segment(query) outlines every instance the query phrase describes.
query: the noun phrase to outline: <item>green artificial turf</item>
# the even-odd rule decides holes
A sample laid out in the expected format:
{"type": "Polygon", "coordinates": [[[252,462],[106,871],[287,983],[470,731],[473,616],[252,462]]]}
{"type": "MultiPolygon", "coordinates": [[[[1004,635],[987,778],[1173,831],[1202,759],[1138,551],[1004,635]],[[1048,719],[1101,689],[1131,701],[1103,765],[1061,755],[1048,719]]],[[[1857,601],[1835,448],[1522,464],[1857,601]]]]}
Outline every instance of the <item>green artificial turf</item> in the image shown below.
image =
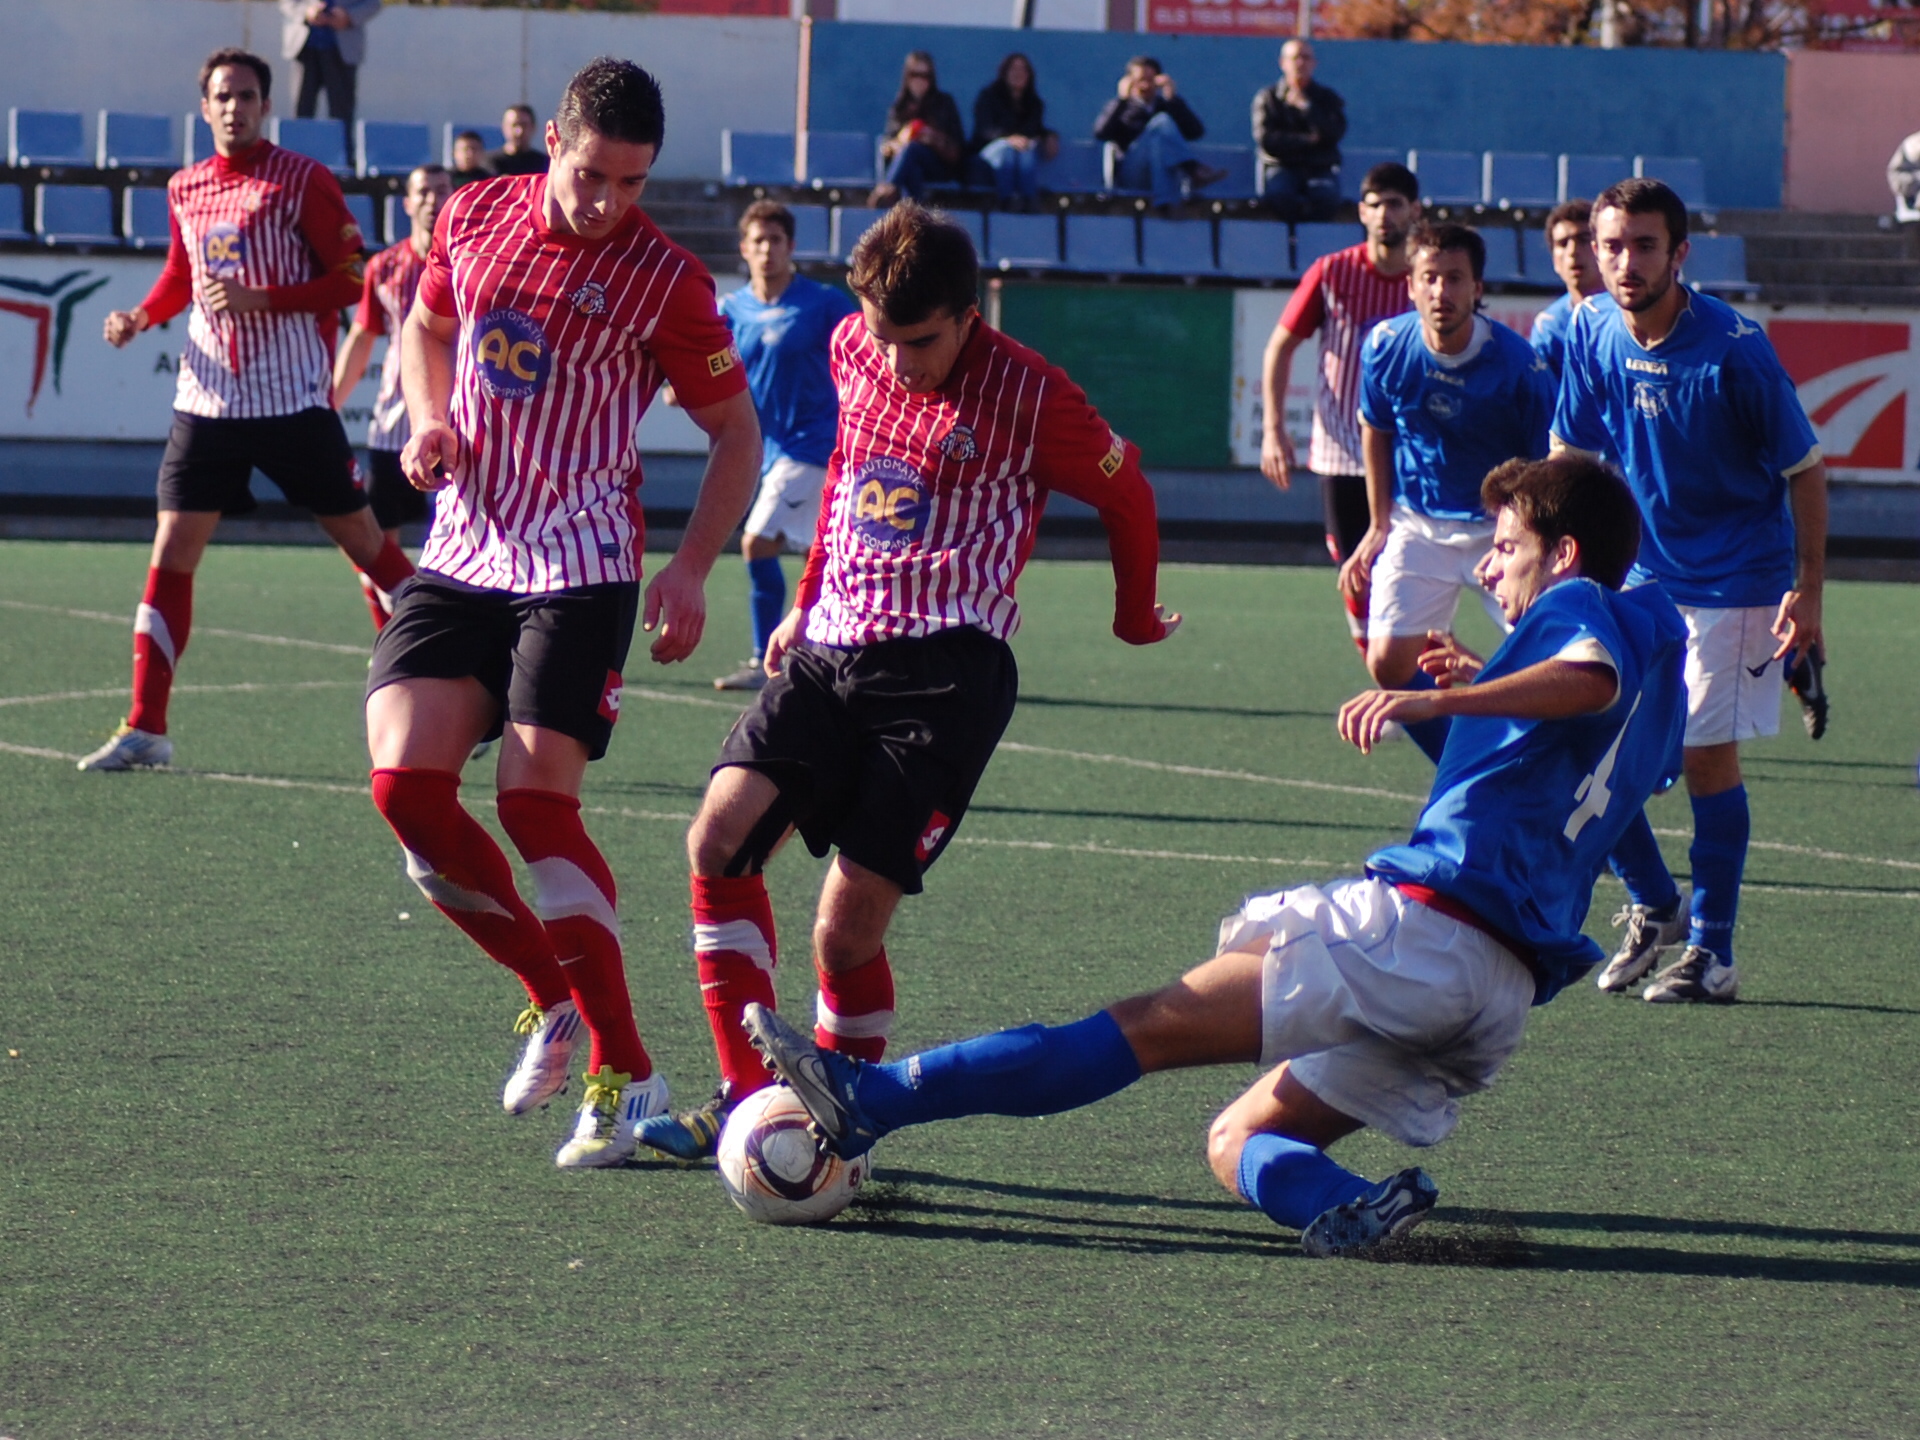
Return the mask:
{"type": "MultiPolygon", "coordinates": [[[[1253,1077],[1245,1068],[1159,1076],[1087,1111],[1036,1121],[970,1120],[891,1136],[864,1201],[828,1227],[791,1232],[748,1225],[706,1172],[644,1162],[614,1173],[558,1173],[550,1161],[571,1120],[563,1105],[516,1122],[497,1111],[519,988],[425,905],[367,798],[358,711],[367,623],[345,563],[328,550],[216,549],[203,568],[174,717],[175,774],[82,775],[61,758],[92,749],[122,714],[130,615],[146,561],[135,546],[0,544],[0,747],[0,1434],[20,1440],[119,1437],[1031,1436],[1872,1437],[1920,1434],[1920,1025],[1914,635],[1920,593],[1842,584],[1829,593],[1833,732],[1811,744],[1788,703],[1783,736],[1749,749],[1755,840],[1739,936],[1742,1002],[1733,1008],[1658,1008],[1577,986],[1535,1017],[1522,1052],[1446,1145],[1419,1158],[1443,1187],[1441,1209],[1394,1263],[1318,1263],[1212,1181],[1200,1158],[1208,1119],[1253,1077]]],[[[1021,582],[1023,702],[959,837],[889,937],[900,993],[896,1052],[1004,1025],[1074,1018],[1206,956],[1218,917],[1250,891],[1355,871],[1370,848],[1405,831],[1431,772],[1408,744],[1360,757],[1333,736],[1331,712],[1363,680],[1326,571],[1167,567],[1161,594],[1189,619],[1171,643],[1135,651],[1110,638],[1111,576],[1103,565],[1038,563],[1021,582]]],[[[701,1098],[715,1073],[689,955],[682,834],[730,715],[706,682],[742,653],[745,583],[729,560],[711,583],[711,637],[694,664],[661,671],[636,654],[613,753],[588,776],[589,819],[622,885],[628,964],[643,1032],[682,1101],[701,1098]]],[[[791,846],[770,874],[786,947],[782,1004],[811,1005],[804,939],[821,865],[791,846]]],[[[1335,1153],[1373,1175],[1410,1163],[1406,1151],[1363,1133],[1335,1153]]],[[[1686,799],[1653,803],[1671,862],[1685,875],[1686,799]]],[[[1606,881],[1589,924],[1604,944],[1622,891],[1606,881]]],[[[466,797],[489,825],[491,777],[472,766],[466,797]]]]}

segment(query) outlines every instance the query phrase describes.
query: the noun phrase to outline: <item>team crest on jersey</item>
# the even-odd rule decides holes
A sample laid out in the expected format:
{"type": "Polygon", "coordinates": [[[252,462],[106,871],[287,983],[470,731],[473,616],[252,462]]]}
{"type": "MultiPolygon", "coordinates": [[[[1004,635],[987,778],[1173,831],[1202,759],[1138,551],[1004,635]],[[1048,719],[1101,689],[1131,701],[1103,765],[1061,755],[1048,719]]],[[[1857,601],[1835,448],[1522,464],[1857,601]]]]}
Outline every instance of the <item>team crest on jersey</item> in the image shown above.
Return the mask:
{"type": "Polygon", "coordinates": [[[230,222],[219,222],[209,227],[202,239],[202,258],[207,273],[214,278],[237,278],[241,273],[245,263],[245,239],[239,227],[230,222]]]}
{"type": "Polygon", "coordinates": [[[484,389],[495,398],[516,400],[530,398],[543,387],[551,370],[551,353],[543,330],[535,319],[515,309],[503,308],[486,313],[475,328],[474,358],[484,389]]]}
{"type": "Polygon", "coordinates": [[[587,281],[567,297],[577,314],[588,317],[598,317],[607,314],[608,303],[605,285],[597,281],[587,281]]]}
{"type": "Polygon", "coordinates": [[[1665,388],[1645,381],[1635,383],[1633,398],[1635,408],[1647,419],[1658,419],[1664,414],[1668,406],[1668,394],[1665,388]]]}
{"type": "Polygon", "coordinates": [[[946,458],[956,463],[964,463],[978,458],[980,453],[972,426],[956,423],[937,441],[937,447],[946,458]]]}
{"type": "Polygon", "coordinates": [[[905,549],[925,533],[930,507],[928,490],[919,472],[902,460],[889,456],[875,456],[859,464],[852,477],[852,530],[869,546],[886,552],[905,549]]]}
{"type": "Polygon", "coordinates": [[[1441,421],[1451,421],[1459,417],[1462,407],[1460,397],[1443,390],[1432,390],[1426,396],[1423,403],[1428,413],[1434,418],[1441,421]]]}

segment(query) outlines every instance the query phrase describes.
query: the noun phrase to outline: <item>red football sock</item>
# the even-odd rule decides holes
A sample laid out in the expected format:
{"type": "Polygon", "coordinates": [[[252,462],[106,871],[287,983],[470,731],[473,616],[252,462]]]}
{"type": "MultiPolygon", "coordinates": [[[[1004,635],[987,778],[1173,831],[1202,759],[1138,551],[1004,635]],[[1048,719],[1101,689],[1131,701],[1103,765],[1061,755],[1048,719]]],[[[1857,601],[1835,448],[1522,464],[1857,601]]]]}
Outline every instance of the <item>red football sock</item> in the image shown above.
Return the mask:
{"type": "Polygon", "coordinates": [[[880,1061],[895,1017],[895,989],[886,951],[883,946],[873,959],[849,971],[818,974],[819,988],[816,1004],[815,1041],[820,1047],[867,1061],[880,1061]]]}
{"type": "Polygon", "coordinates": [[[1350,633],[1363,658],[1367,650],[1367,635],[1368,605],[1366,596],[1343,595],[1343,603],[1347,612],[1350,633]]]}
{"type": "Polygon", "coordinates": [[[396,539],[388,538],[372,562],[365,568],[355,567],[374,619],[376,630],[383,628],[392,610],[391,594],[409,577],[415,573],[415,568],[400,547],[396,539]]]}
{"type": "Polygon", "coordinates": [[[391,598],[376,586],[369,575],[356,567],[355,573],[377,634],[391,617],[391,598]]]}
{"type": "Polygon", "coordinates": [[[503,827],[535,876],[536,907],[590,1036],[589,1074],[608,1066],[639,1081],[650,1077],[653,1068],[635,1023],[620,944],[616,884],[604,858],[583,829],[579,799],[552,791],[520,788],[500,792],[496,804],[503,827]]]}
{"type": "Polygon", "coordinates": [[[142,601],[137,609],[133,645],[133,702],[126,723],[132,728],[155,734],[166,734],[168,701],[177,664],[186,647],[191,621],[193,573],[150,568],[142,601]]]}
{"type": "Polygon", "coordinates": [[[443,771],[397,768],[372,771],[373,802],[407,849],[409,873],[438,909],[493,959],[517,973],[534,1003],[548,1009],[571,997],[569,985],[556,960],[545,928],[516,892],[507,859],[490,836],[458,802],[459,776],[443,771]]]}
{"type": "Polygon", "coordinates": [[[777,945],[771,906],[762,874],[736,877],[690,877],[697,971],[722,1073],[735,1101],[769,1084],[774,1077],[748,1039],[741,1022],[748,1002],[775,1008],[773,974],[777,961],[777,945]]]}

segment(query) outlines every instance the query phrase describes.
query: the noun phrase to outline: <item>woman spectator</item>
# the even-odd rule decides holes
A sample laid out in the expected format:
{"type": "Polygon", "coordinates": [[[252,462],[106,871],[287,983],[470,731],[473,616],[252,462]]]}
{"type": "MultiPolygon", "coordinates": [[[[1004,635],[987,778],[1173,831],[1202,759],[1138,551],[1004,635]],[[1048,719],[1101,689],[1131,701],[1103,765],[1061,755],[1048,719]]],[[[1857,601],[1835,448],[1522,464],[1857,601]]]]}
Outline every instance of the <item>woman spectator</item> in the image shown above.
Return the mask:
{"type": "Polygon", "coordinates": [[[888,113],[882,154],[888,165],[885,179],[872,190],[867,203],[874,207],[892,206],[904,195],[919,201],[929,183],[959,182],[966,153],[964,127],[954,98],[938,88],[933,59],[929,53],[917,50],[909,54],[904,65],[900,89],[888,113]]]}
{"type": "MultiPolygon", "coordinates": [[[[1059,137],[1044,126],[1044,102],[1037,93],[1031,62],[1025,54],[1015,52],[1003,58],[994,81],[982,88],[975,100],[972,146],[983,169],[991,172],[1001,206],[1031,209],[1038,190],[1038,168],[1042,159],[1050,158],[1058,151],[1059,137]]],[[[985,172],[977,174],[978,183],[986,183],[985,172]]]]}

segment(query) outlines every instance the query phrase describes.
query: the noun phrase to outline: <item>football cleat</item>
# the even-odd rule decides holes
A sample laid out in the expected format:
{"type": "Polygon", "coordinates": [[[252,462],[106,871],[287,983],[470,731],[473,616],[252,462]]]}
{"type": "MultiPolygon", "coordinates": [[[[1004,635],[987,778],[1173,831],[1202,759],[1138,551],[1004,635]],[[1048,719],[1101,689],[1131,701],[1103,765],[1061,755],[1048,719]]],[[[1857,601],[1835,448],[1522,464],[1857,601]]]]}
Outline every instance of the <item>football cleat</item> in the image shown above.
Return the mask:
{"type": "Polygon", "coordinates": [[[624,1165],[637,1149],[636,1129],[641,1122],[668,1109],[668,1088],[664,1077],[657,1073],[640,1082],[605,1066],[586,1077],[586,1091],[571,1138],[556,1152],[555,1163],[559,1168],[610,1168],[624,1165]]]}
{"type": "Polygon", "coordinates": [[[134,729],[123,723],[107,743],[79,760],[76,767],[82,771],[120,771],[142,768],[157,768],[169,765],[173,756],[173,745],[166,736],[134,729]]]}
{"type": "Polygon", "coordinates": [[[880,1137],[879,1127],[862,1111],[855,1094],[858,1077],[864,1062],[820,1048],[811,1038],[800,1033],[773,1010],[757,1003],[748,1003],[742,1022],[751,1042],[803,1103],[824,1143],[843,1159],[851,1160],[869,1151],[880,1137]]]}
{"type": "Polygon", "coordinates": [[[1737,968],[1703,947],[1689,944],[1681,959],[1658,973],[1642,994],[1642,999],[1655,1003],[1731,1003],[1737,999],[1738,983],[1737,968]]]}
{"type": "Polygon", "coordinates": [[[1422,1169],[1407,1168],[1372,1187],[1360,1197],[1329,1209],[1310,1223],[1300,1236],[1303,1253],[1314,1258],[1337,1258],[1364,1254],[1413,1228],[1436,1206],[1438,1189],[1422,1169]]]}
{"type": "Polygon", "coordinates": [[[468,762],[476,762],[484,759],[492,750],[496,742],[490,739],[483,739],[475,744],[468,756],[468,762]]]}
{"type": "Polygon", "coordinates": [[[764,688],[768,680],[762,661],[759,657],[751,657],[736,670],[713,681],[714,689],[724,691],[758,691],[764,688]]]}
{"type": "Polygon", "coordinates": [[[513,1030],[527,1040],[521,1054],[503,1089],[502,1106],[506,1113],[517,1116],[544,1105],[568,1089],[570,1066],[584,1025],[571,998],[545,1010],[531,1003],[520,1013],[513,1030]]]}
{"type": "Polygon", "coordinates": [[[1787,684],[1801,704],[1803,722],[1810,740],[1820,740],[1826,732],[1829,713],[1829,700],[1824,685],[1824,651],[1822,646],[1816,645],[1806,650],[1787,677],[1787,684]]]}
{"type": "Polygon", "coordinates": [[[1674,903],[1672,919],[1659,920],[1649,906],[1629,903],[1613,916],[1611,925],[1628,927],[1619,947],[1595,979],[1597,987],[1607,993],[1622,993],[1649,972],[1663,953],[1681,942],[1690,932],[1690,918],[1684,905],[1678,900],[1674,903]]]}
{"type": "Polygon", "coordinates": [[[637,1131],[638,1141],[668,1158],[690,1163],[714,1158],[717,1152],[719,1136],[733,1107],[731,1087],[723,1082],[710,1099],[697,1108],[679,1113],[657,1115],[642,1122],[637,1131]]]}

